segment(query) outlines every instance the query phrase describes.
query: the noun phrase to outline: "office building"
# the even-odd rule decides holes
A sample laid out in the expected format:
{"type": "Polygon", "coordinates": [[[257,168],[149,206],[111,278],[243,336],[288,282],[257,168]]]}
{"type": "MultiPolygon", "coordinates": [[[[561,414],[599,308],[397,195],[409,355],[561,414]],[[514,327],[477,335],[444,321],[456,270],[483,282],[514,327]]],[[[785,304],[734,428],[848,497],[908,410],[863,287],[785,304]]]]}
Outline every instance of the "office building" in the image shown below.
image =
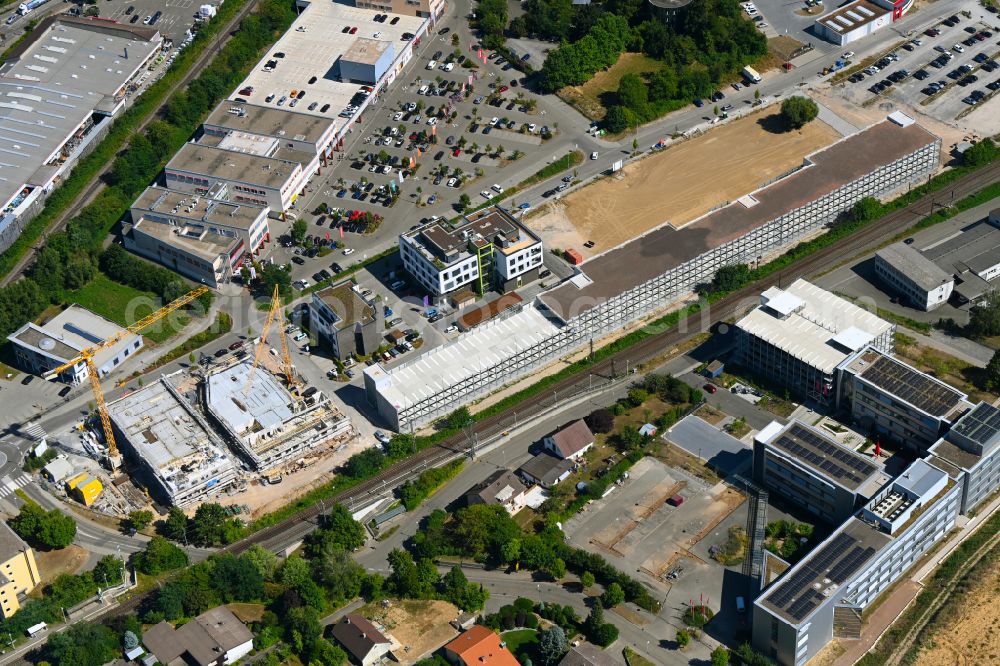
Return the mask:
{"type": "Polygon", "coordinates": [[[803,509],[830,525],[838,525],[848,519],[886,483],[891,479],[875,460],[845,447],[819,430],[793,419],[787,426],[774,421],[755,435],[753,447],[753,479],[757,484],[782,497],[792,506],[803,509]]]}
{"type": "Polygon", "coordinates": [[[814,24],[816,34],[830,42],[842,46],[871,35],[876,31],[891,25],[902,17],[914,4],[913,0],[854,0],[817,18],[814,24]]]}
{"type": "Polygon", "coordinates": [[[839,384],[841,388],[840,406],[849,407],[854,422],[876,437],[886,437],[912,450],[922,453],[942,436],[957,418],[972,407],[965,394],[874,347],[868,347],[847,359],[838,368],[839,384]]]}
{"type": "Polygon", "coordinates": [[[946,472],[922,460],[916,460],[898,477],[879,491],[855,517],[851,517],[803,559],[789,569],[757,598],[753,608],[752,643],[755,649],[782,666],[799,666],[806,663],[835,637],[856,638],[860,635],[861,615],[881,593],[907,572],[912,565],[951,530],[959,513],[961,488],[946,472]]]}
{"type": "Polygon", "coordinates": [[[162,666],[225,666],[235,663],[253,650],[253,635],[239,619],[225,606],[218,606],[196,617],[177,628],[164,620],[143,632],[142,642],[162,666]]]}
{"type": "Polygon", "coordinates": [[[10,618],[20,609],[21,603],[34,588],[41,583],[41,577],[31,548],[7,525],[6,521],[0,520],[0,613],[4,619],[10,618]]]}
{"type": "MultiPolygon", "coordinates": [[[[174,383],[182,381],[178,372],[140,388],[107,405],[119,450],[137,464],[135,475],[143,482],[157,501],[184,508],[199,503],[235,482],[237,469],[224,444],[196,410],[189,397],[181,392],[174,383]]],[[[193,398],[195,386],[184,389],[193,398]]]]}
{"type": "MultiPolygon", "coordinates": [[[[94,354],[93,363],[102,377],[113,371],[143,347],[142,336],[127,333],[123,328],[77,305],[71,305],[50,320],[40,325],[26,323],[8,337],[13,349],[16,363],[22,368],[34,374],[43,375],[77,357],[80,352],[117,335],[124,334],[117,343],[94,354]]],[[[59,380],[74,385],[87,380],[89,373],[88,366],[83,360],[60,373],[59,380]]]]}
{"type": "Polygon", "coordinates": [[[454,226],[442,220],[430,222],[417,229],[400,235],[400,255],[404,266],[420,285],[436,298],[467,286],[482,294],[491,290],[506,291],[536,279],[543,262],[543,249],[541,240],[506,211],[497,205],[466,217],[454,226]]]}
{"type": "Polygon", "coordinates": [[[924,311],[930,311],[947,302],[954,288],[955,280],[951,273],[943,270],[936,264],[910,245],[903,242],[898,242],[877,251],[875,255],[875,273],[891,293],[901,296],[907,304],[924,311]]]}
{"type": "Polygon", "coordinates": [[[385,331],[384,309],[380,303],[370,303],[364,300],[350,281],[312,293],[309,305],[309,325],[312,332],[317,336],[320,343],[330,348],[336,358],[343,360],[351,356],[370,355],[382,344],[385,331]]]}
{"type": "Polygon", "coordinates": [[[295,396],[263,366],[253,371],[251,362],[240,362],[206,376],[204,392],[205,409],[219,426],[232,447],[258,471],[264,472],[304,456],[318,446],[345,439],[352,430],[350,419],[336,410],[323,392],[311,386],[295,396]]]}
{"type": "Polygon", "coordinates": [[[1000,409],[988,403],[981,402],[953,425],[946,435],[929,449],[929,462],[949,472],[953,478],[958,478],[962,486],[961,513],[966,514],[974,510],[1000,486],[1000,438],[1000,409]]]}
{"type": "Polygon", "coordinates": [[[161,264],[197,282],[215,288],[230,281],[243,265],[256,257],[269,237],[268,216],[269,208],[244,202],[238,203],[226,201],[227,184],[221,183],[204,195],[190,194],[164,188],[156,185],[149,187],[131,207],[131,222],[123,225],[124,244],[126,248],[161,264]]]}
{"type": "Polygon", "coordinates": [[[837,392],[837,367],[847,358],[869,345],[886,352],[894,350],[894,325],[855,305],[802,279],[798,280],[785,288],[771,287],[761,294],[760,305],[735,324],[738,363],[756,375],[823,405],[835,404],[837,392]]]}
{"type": "Polygon", "coordinates": [[[113,118],[120,114],[138,87],[137,80],[145,75],[148,64],[160,51],[163,39],[155,28],[114,23],[101,19],[80,18],[59,14],[45,18],[7,53],[5,62],[0,67],[0,149],[4,153],[0,165],[0,252],[7,250],[32,218],[40,212],[48,196],[71,172],[81,157],[90,151],[106,134],[113,118]]]}

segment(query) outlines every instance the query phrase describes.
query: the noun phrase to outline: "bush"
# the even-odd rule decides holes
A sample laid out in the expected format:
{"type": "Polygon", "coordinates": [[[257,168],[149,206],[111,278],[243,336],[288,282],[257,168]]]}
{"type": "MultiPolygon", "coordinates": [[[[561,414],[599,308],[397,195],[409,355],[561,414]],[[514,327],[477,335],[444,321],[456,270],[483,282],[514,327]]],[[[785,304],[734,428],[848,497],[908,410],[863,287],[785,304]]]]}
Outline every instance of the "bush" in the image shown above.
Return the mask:
{"type": "Polygon", "coordinates": [[[145,550],[133,555],[133,563],[136,569],[145,574],[154,576],[163,572],[175,570],[187,566],[189,560],[187,554],[181,549],[163,537],[156,535],[149,540],[145,550]]]}
{"type": "Polygon", "coordinates": [[[594,434],[610,433],[614,426],[614,417],[610,411],[602,408],[594,411],[585,418],[585,422],[594,434]]]}
{"type": "Polygon", "coordinates": [[[35,502],[29,500],[24,505],[18,515],[9,521],[10,527],[20,536],[27,541],[32,542],[47,549],[61,549],[71,544],[76,535],[76,524],[72,517],[65,515],[57,509],[53,509],[47,512],[35,502]]]}
{"type": "Polygon", "coordinates": [[[451,462],[441,467],[428,469],[421,473],[417,479],[408,481],[398,490],[399,497],[406,509],[410,511],[416,508],[435,491],[454,477],[461,471],[464,461],[460,459],[451,462]]]}
{"type": "Polygon", "coordinates": [[[689,645],[691,638],[690,634],[687,630],[683,629],[678,629],[676,633],[676,641],[678,645],[679,649],[684,649],[689,645]]]}

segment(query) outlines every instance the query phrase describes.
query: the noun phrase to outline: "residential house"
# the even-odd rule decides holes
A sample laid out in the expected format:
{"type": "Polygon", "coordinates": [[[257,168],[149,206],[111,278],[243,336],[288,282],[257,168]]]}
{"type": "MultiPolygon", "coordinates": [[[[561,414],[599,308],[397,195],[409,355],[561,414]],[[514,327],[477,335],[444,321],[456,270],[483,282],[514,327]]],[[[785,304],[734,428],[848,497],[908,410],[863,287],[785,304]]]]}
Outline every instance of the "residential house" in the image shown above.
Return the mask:
{"type": "Polygon", "coordinates": [[[560,458],[544,452],[531,458],[520,467],[518,472],[522,478],[531,484],[536,484],[546,488],[551,487],[564,480],[572,473],[574,465],[572,461],[560,458]]]}
{"type": "Polygon", "coordinates": [[[563,658],[557,666],[622,666],[622,660],[617,658],[611,653],[605,651],[592,643],[587,642],[583,642],[571,649],[563,658]]]}
{"type": "Polygon", "coordinates": [[[142,639],[145,646],[163,666],[223,666],[234,663],[249,653],[253,648],[253,635],[226,606],[219,606],[203,613],[177,629],[164,620],[145,631],[142,639]]]}
{"type": "Polygon", "coordinates": [[[334,637],[352,657],[354,661],[362,666],[371,666],[379,661],[390,650],[392,642],[367,619],[359,615],[346,615],[331,629],[334,637]]]}
{"type": "Polygon", "coordinates": [[[466,500],[469,505],[478,504],[501,505],[512,515],[523,509],[526,504],[526,488],[514,473],[508,470],[499,470],[475,487],[466,494],[466,500]]]}
{"type": "Polygon", "coordinates": [[[32,550],[4,521],[0,520],[0,617],[9,618],[20,609],[20,600],[40,583],[41,579],[32,550]]]}
{"type": "Polygon", "coordinates": [[[583,456],[594,444],[594,435],[582,419],[574,422],[553,434],[544,438],[543,443],[544,448],[562,459],[576,460],[583,456]]]}
{"type": "Polygon", "coordinates": [[[516,658],[504,645],[500,636],[490,629],[482,625],[475,625],[444,646],[444,657],[452,664],[456,666],[520,666],[516,658]]]}

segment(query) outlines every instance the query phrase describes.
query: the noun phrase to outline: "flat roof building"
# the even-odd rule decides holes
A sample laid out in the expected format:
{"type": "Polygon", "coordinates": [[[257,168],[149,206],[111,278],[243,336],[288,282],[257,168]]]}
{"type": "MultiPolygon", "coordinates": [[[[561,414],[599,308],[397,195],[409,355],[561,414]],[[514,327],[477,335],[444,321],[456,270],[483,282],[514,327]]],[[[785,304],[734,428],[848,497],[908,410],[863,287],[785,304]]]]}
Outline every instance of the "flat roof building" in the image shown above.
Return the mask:
{"type": "Polygon", "coordinates": [[[358,7],[391,12],[395,14],[426,18],[430,18],[435,21],[442,17],[446,4],[445,0],[346,0],[358,7]]]}
{"type": "Polygon", "coordinates": [[[311,449],[345,435],[351,430],[350,419],[333,408],[329,398],[321,391],[309,389],[294,397],[265,367],[258,367],[254,373],[250,362],[239,362],[207,376],[204,394],[206,410],[220,426],[235,449],[259,471],[267,471],[304,455],[311,449]]]}
{"type": "Polygon", "coordinates": [[[46,196],[69,171],[89,145],[103,135],[109,117],[116,115],[124,108],[126,97],[132,94],[134,81],[161,48],[162,40],[157,30],[63,15],[47,17],[11,51],[0,69],[0,149],[4,156],[0,163],[0,251],[6,250],[20,234],[29,220],[40,210],[46,196]]]}
{"type": "Polygon", "coordinates": [[[248,137],[258,137],[271,139],[268,145],[278,144],[307,153],[318,155],[331,144],[336,128],[335,119],[295,111],[287,108],[261,105],[252,102],[244,103],[227,100],[216,107],[202,125],[203,135],[198,142],[226,149],[238,149],[248,137]]]}
{"type": "Polygon", "coordinates": [[[505,210],[496,205],[468,216],[454,226],[443,220],[430,222],[417,229],[400,235],[399,240],[401,258],[407,271],[434,296],[439,297],[468,285],[481,295],[489,290],[508,291],[536,279],[543,262],[542,240],[505,210]]]}
{"type": "Polygon", "coordinates": [[[930,311],[947,302],[954,288],[955,281],[952,274],[942,269],[918,250],[903,242],[898,242],[878,250],[875,255],[875,272],[892,293],[901,295],[912,306],[925,311],[930,311]]]}
{"type": "Polygon", "coordinates": [[[229,194],[228,199],[236,204],[248,203],[255,206],[268,208],[272,216],[279,216],[287,210],[298,196],[305,180],[303,165],[313,160],[311,155],[290,149],[268,156],[218,148],[189,141],[178,151],[163,169],[167,188],[191,194],[206,196],[219,183],[225,183],[229,194]],[[291,159],[284,159],[278,156],[283,155],[291,159]]]}
{"type": "Polygon", "coordinates": [[[837,367],[847,358],[869,345],[888,352],[894,349],[894,325],[855,305],[802,279],[798,279],[783,290],[772,286],[761,294],[760,305],[736,323],[737,355],[739,362],[754,373],[822,404],[834,404],[836,395],[837,367]]]}
{"type": "Polygon", "coordinates": [[[882,435],[922,453],[942,436],[957,418],[972,407],[965,394],[933,377],[916,369],[876,348],[870,347],[862,350],[844,361],[838,369],[838,383],[841,388],[840,403],[849,406],[854,421],[877,436],[882,435]]]}
{"type": "Polygon", "coordinates": [[[855,0],[817,18],[814,24],[817,34],[828,41],[842,46],[870,35],[877,30],[888,26],[903,16],[904,12],[912,6],[912,2],[895,5],[891,0],[855,0]]]}
{"type": "Polygon", "coordinates": [[[224,444],[196,410],[191,402],[173,385],[180,377],[176,374],[161,378],[107,405],[119,448],[138,463],[147,486],[158,501],[181,507],[187,507],[207,499],[210,494],[218,492],[235,481],[237,469],[224,444]]]}
{"type": "Polygon", "coordinates": [[[856,516],[848,519],[829,537],[767,588],[753,604],[752,646],[783,666],[804,664],[850,626],[859,631],[861,614],[887,588],[898,579],[924,554],[943,538],[954,525],[959,512],[961,488],[941,469],[918,458],[898,477],[879,491],[856,516]]]}
{"type": "Polygon", "coordinates": [[[572,460],[563,459],[551,454],[544,452],[532,457],[519,468],[518,472],[528,483],[541,485],[545,489],[557,484],[566,479],[573,472],[574,464],[572,460]]]}
{"type": "Polygon", "coordinates": [[[870,458],[845,447],[819,430],[793,419],[787,426],[774,421],[754,436],[753,478],[756,483],[781,496],[795,506],[805,509],[828,524],[837,525],[851,516],[892,478],[885,474],[881,466],[870,458]]]}
{"type": "Polygon", "coordinates": [[[997,287],[997,279],[1000,275],[1000,221],[994,213],[987,218],[963,229],[960,233],[921,251],[924,256],[956,279],[954,291],[959,303],[964,304],[974,303],[997,287]]]}
{"type": "Polygon", "coordinates": [[[340,3],[299,0],[301,11],[293,23],[231,95],[231,99],[247,97],[237,91],[253,87],[253,103],[273,108],[291,105],[292,91],[306,91],[294,108],[295,112],[338,120],[338,136],[342,137],[348,125],[364,111],[370,99],[357,100],[359,80],[380,93],[393,81],[413,55],[413,42],[427,32],[430,22],[427,18],[392,14],[383,21],[373,20],[390,8],[385,6],[362,8],[340,3]],[[359,74],[359,66],[366,74],[353,82],[351,77],[359,74]],[[374,64],[365,65],[376,54],[374,64]],[[340,117],[350,106],[354,110],[340,117]]]}
{"type": "MultiPolygon", "coordinates": [[[[64,364],[74,358],[82,351],[124,332],[124,328],[80,306],[71,305],[50,320],[40,325],[28,322],[6,338],[11,342],[15,358],[19,366],[34,374],[42,375],[64,364]]],[[[142,336],[127,333],[118,343],[96,353],[92,360],[101,377],[109,374],[128,358],[140,350],[143,345],[142,336]]],[[[59,380],[75,385],[85,381],[89,375],[87,364],[81,361],[60,374],[59,380]]]]}
{"type": "Polygon", "coordinates": [[[367,355],[373,353],[382,343],[385,330],[384,319],[384,309],[380,303],[370,303],[363,298],[351,282],[345,282],[313,293],[309,302],[310,328],[317,336],[320,342],[329,346],[336,358],[343,360],[352,355],[367,355]]]}
{"type": "Polygon", "coordinates": [[[42,581],[34,556],[32,548],[21,539],[8,525],[6,521],[0,520],[0,615],[5,619],[9,618],[20,609],[20,601],[42,581]]]}
{"type": "Polygon", "coordinates": [[[974,510],[1000,486],[1000,431],[1000,408],[985,402],[981,402],[954,423],[946,435],[929,449],[929,462],[948,471],[950,465],[955,471],[952,475],[959,478],[962,485],[962,513],[966,514],[974,510]]]}
{"type": "Polygon", "coordinates": [[[131,207],[131,223],[124,225],[123,232],[126,248],[166,266],[200,283],[213,287],[229,282],[244,263],[251,260],[261,249],[269,236],[268,207],[245,203],[226,201],[227,187],[223,182],[204,195],[181,192],[156,185],[147,188],[131,207]]]}

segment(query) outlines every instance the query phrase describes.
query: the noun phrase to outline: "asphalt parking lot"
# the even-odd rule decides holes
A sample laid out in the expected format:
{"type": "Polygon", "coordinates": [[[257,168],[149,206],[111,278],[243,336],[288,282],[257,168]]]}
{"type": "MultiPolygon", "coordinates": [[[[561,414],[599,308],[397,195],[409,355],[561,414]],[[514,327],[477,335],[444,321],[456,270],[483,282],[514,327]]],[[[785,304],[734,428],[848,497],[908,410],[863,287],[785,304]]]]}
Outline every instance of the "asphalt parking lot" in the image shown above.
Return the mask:
{"type": "Polygon", "coordinates": [[[969,103],[973,97],[978,98],[976,105],[990,103],[990,99],[1000,87],[1000,65],[995,61],[1000,55],[999,31],[991,23],[966,19],[960,14],[950,15],[959,20],[953,25],[938,23],[913,36],[913,40],[875,64],[879,71],[870,70],[861,76],[856,74],[846,85],[855,87],[863,103],[871,103],[882,98],[896,99],[921,108],[931,115],[945,122],[953,121],[975,105],[969,103]]]}
{"type": "Polygon", "coordinates": [[[104,0],[95,5],[100,11],[100,16],[113,19],[121,23],[127,23],[141,26],[145,17],[154,15],[158,11],[162,12],[160,16],[151,26],[157,28],[165,38],[178,43],[184,39],[186,33],[195,23],[195,16],[200,6],[204,4],[219,5],[218,0],[104,0]]]}

